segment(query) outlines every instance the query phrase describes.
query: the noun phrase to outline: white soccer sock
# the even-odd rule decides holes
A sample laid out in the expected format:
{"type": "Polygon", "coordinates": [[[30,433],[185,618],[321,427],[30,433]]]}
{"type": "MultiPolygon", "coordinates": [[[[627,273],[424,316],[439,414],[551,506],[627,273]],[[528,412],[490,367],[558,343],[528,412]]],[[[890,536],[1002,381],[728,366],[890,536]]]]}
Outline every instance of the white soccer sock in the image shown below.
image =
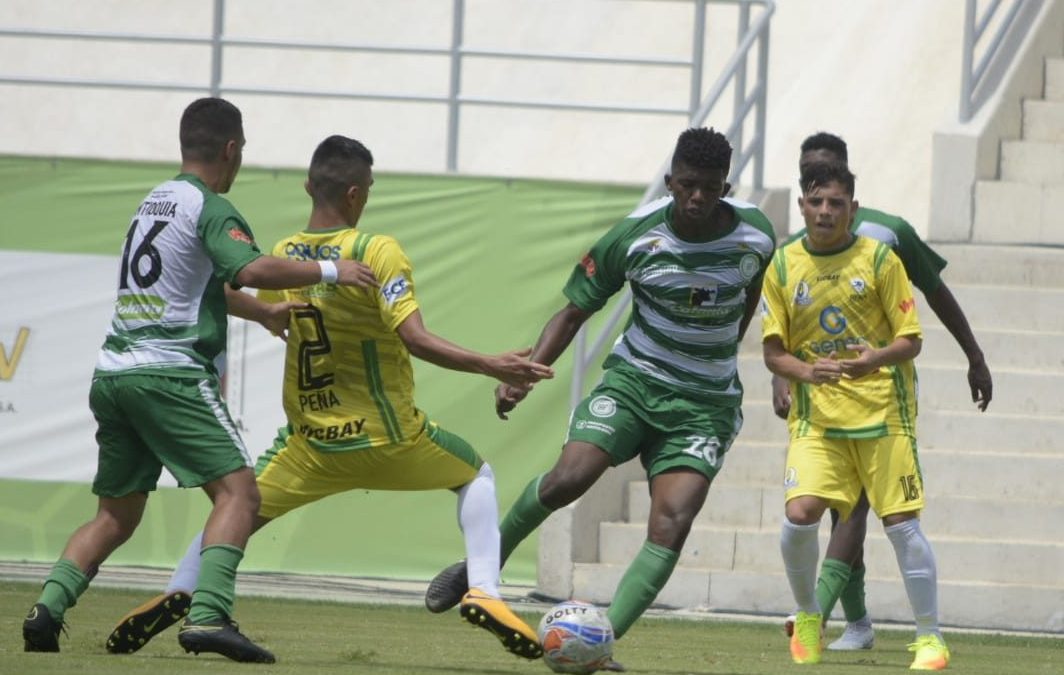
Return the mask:
{"type": "Polygon", "coordinates": [[[915,518],[885,528],[885,532],[893,546],[916,623],[916,635],[939,634],[937,603],[937,578],[936,563],[933,551],[917,519],[915,518]]]}
{"type": "Polygon", "coordinates": [[[467,560],[467,575],[470,588],[477,588],[494,597],[500,597],[498,588],[500,569],[500,544],[499,521],[494,476],[490,465],[483,463],[476,477],[460,489],[458,496],[458,521],[464,536],[467,560]]]}
{"type": "Polygon", "coordinates": [[[185,554],[174,571],[164,593],[168,594],[179,591],[190,594],[196,589],[201,560],[200,555],[202,547],[203,532],[201,530],[190,543],[185,554]]]}
{"type": "Polygon", "coordinates": [[[781,538],[781,551],[788,580],[798,609],[808,613],[821,613],[816,597],[817,567],[819,556],[818,523],[807,525],[795,525],[785,517],[783,524],[781,538]]]}

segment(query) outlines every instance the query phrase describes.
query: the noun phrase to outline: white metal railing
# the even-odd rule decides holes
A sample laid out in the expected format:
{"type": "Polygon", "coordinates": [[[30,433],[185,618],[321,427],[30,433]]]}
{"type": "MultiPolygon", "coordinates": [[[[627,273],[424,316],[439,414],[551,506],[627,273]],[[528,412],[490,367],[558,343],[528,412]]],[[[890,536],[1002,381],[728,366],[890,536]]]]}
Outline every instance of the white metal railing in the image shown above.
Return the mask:
{"type": "Polygon", "coordinates": [[[990,0],[980,12],[977,0],[966,0],[959,114],[960,122],[968,122],[975,115],[1001,82],[1002,75],[1016,53],[1016,44],[1031,26],[1045,0],[1012,0],[1008,8],[999,14],[1003,0],[990,0]],[[987,38],[987,30],[996,25],[994,33],[987,38]],[[976,51],[981,51],[981,56],[976,60],[976,51]]]}
{"type": "MultiPolygon", "coordinates": [[[[337,43],[228,37],[225,33],[226,0],[213,0],[211,34],[201,36],[0,27],[0,37],[60,39],[128,43],[147,43],[201,46],[210,51],[210,79],[200,82],[153,82],[141,80],[27,76],[7,71],[10,64],[0,65],[0,83],[10,84],[200,92],[216,96],[234,94],[386,101],[419,104],[442,104],[448,108],[445,167],[448,172],[457,172],[460,145],[459,120],[463,106],[488,106],[614,113],[671,114],[694,120],[705,119],[702,91],[707,4],[737,4],[740,9],[740,34],[749,20],[750,5],[774,5],[773,0],[687,0],[693,6],[691,52],[687,59],[649,56],[607,56],[591,54],[475,48],[465,45],[463,37],[467,11],[465,0],[452,0],[452,20],[449,46],[403,45],[399,46],[358,43],[337,43]],[[558,61],[581,64],[630,65],[685,69],[689,71],[690,93],[687,105],[635,105],[610,102],[579,102],[560,100],[541,100],[467,95],[462,92],[463,64],[470,59],[516,59],[526,61],[558,61]],[[241,87],[227,81],[224,67],[226,51],[233,48],[259,48],[296,51],[319,51],[416,55],[449,59],[449,81],[446,94],[301,89],[297,88],[241,87]]],[[[763,143],[756,131],[738,165],[744,168],[751,159],[754,164],[752,183],[760,189],[763,177],[763,143]]],[[[743,118],[758,101],[759,116],[763,117],[763,84],[765,76],[763,63],[759,69],[758,82],[751,95],[755,100],[735,98],[736,115],[743,118]]],[[[737,90],[745,88],[745,54],[742,79],[736,80],[737,90]]],[[[742,141],[741,125],[732,132],[742,141]]],[[[720,98],[720,90],[712,98],[720,98]]]]}
{"type": "MultiPolygon", "coordinates": [[[[775,9],[775,1],[769,0],[763,2],[739,2],[738,44],[714,85],[690,118],[690,126],[702,126],[730,85],[734,92],[732,121],[725,134],[733,146],[733,159],[730,179],[734,184],[750,162],[754,161],[752,186],[759,191],[763,186],[768,54],[770,21],[775,9]],[[754,83],[748,92],[747,80],[749,55],[757,45],[757,69],[754,83]],[[754,127],[752,137],[745,140],[743,132],[745,122],[753,109],[754,113],[754,127]],[[755,4],[762,6],[762,11],[751,25],[749,8],[755,4]]],[[[632,292],[627,286],[589,348],[588,327],[583,325],[574,338],[573,351],[574,364],[570,392],[570,407],[574,407],[583,399],[588,374],[596,365],[602,352],[620,323],[630,310],[632,292]]],[[[664,195],[665,189],[662,178],[670,169],[671,151],[659,170],[652,178],[640,202],[645,204],[664,195]]]]}

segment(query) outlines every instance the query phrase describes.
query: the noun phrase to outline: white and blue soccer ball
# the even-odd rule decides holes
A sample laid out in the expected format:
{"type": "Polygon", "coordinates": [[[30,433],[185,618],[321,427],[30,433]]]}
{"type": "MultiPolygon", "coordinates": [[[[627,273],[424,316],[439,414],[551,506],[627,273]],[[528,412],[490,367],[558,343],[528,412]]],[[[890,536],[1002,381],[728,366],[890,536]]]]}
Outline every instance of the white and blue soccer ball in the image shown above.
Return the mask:
{"type": "Polygon", "coordinates": [[[560,673],[593,673],[611,660],[614,640],[612,625],[604,612],[594,605],[579,601],[566,601],[553,606],[542,618],[538,627],[538,636],[544,651],[543,660],[552,671],[560,673]]]}

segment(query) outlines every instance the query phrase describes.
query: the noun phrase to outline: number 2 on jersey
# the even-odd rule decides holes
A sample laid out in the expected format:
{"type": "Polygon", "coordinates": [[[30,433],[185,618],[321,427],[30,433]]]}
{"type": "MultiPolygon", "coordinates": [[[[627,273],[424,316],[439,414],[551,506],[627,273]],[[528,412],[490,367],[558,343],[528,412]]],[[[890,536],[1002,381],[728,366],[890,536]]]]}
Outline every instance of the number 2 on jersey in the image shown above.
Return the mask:
{"type": "Polygon", "coordinates": [[[335,375],[331,372],[315,374],[312,371],[312,359],[317,356],[324,356],[331,353],[331,344],[326,331],[321,311],[316,307],[311,305],[293,310],[295,321],[312,322],[310,330],[301,327],[299,335],[314,336],[302,339],[299,344],[297,369],[298,375],[298,388],[303,391],[321,389],[334,383],[335,375]]]}

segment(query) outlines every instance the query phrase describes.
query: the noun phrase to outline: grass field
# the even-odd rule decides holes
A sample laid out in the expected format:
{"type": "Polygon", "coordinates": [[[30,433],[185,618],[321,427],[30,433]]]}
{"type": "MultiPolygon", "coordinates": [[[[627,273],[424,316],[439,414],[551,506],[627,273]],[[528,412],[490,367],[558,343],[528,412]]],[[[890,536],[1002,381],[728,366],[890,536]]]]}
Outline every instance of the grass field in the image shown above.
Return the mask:
{"type": "MultiPolygon", "coordinates": [[[[22,651],[21,622],[24,611],[36,600],[37,585],[0,582],[0,673],[15,675],[120,675],[146,672],[155,675],[248,673],[260,669],[275,675],[358,674],[549,673],[541,662],[529,662],[507,654],[489,634],[465,624],[455,612],[433,616],[420,607],[393,605],[358,605],[244,597],[238,600],[238,617],[245,633],[276,653],[279,663],[269,666],[237,664],[220,657],[186,655],[178,646],[173,627],[135,655],[111,656],[102,646],[116,619],[147,597],[146,593],[92,588],[68,615],[70,637],[61,637],[62,654],[26,654],[22,651]]],[[[651,618],[641,620],[615,648],[615,657],[635,673],[684,674],[688,673],[755,674],[818,672],[838,674],[904,672],[911,660],[905,646],[911,635],[908,631],[879,630],[875,650],[856,653],[828,653],[821,666],[792,666],[784,638],[778,624],[651,618]]],[[[953,655],[952,672],[994,675],[1057,674],[1064,672],[1064,639],[946,633],[953,655]]],[[[528,613],[524,617],[535,626],[539,616],[528,613]]]]}

